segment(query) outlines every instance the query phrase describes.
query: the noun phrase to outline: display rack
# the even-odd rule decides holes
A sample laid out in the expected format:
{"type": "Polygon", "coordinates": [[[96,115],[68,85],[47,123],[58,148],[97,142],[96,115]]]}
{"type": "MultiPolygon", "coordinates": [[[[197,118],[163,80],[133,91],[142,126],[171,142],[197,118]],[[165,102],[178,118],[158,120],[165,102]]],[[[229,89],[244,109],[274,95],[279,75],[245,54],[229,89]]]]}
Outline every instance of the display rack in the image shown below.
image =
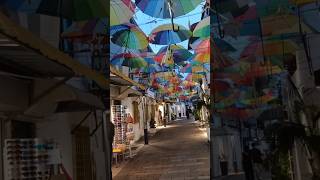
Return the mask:
{"type": "Polygon", "coordinates": [[[114,141],[113,145],[114,147],[121,144],[124,145],[125,145],[127,141],[126,140],[127,125],[125,117],[125,110],[124,106],[120,105],[113,105],[112,108],[112,116],[115,128],[115,132],[114,141]]]}
{"type": "Polygon", "coordinates": [[[4,156],[4,164],[5,180],[13,180],[11,179],[17,180],[30,179],[45,180],[49,179],[50,171],[50,165],[48,164],[49,156],[48,152],[53,149],[53,144],[41,139],[6,139],[5,142],[3,158],[4,156]]]}

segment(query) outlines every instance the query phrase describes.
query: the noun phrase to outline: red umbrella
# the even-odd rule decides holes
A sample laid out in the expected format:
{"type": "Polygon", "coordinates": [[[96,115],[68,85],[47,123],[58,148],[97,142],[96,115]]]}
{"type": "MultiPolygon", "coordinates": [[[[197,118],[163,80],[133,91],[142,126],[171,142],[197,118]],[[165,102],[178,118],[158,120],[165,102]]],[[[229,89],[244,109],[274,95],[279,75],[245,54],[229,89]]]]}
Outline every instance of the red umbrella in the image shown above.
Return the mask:
{"type": "Polygon", "coordinates": [[[203,40],[195,49],[195,53],[200,54],[198,53],[210,54],[210,39],[205,39],[207,40],[203,40]]]}
{"type": "Polygon", "coordinates": [[[227,79],[216,79],[215,78],[213,87],[215,92],[219,92],[226,91],[228,89],[233,88],[233,84],[232,84],[233,82],[231,80],[227,79]]]}

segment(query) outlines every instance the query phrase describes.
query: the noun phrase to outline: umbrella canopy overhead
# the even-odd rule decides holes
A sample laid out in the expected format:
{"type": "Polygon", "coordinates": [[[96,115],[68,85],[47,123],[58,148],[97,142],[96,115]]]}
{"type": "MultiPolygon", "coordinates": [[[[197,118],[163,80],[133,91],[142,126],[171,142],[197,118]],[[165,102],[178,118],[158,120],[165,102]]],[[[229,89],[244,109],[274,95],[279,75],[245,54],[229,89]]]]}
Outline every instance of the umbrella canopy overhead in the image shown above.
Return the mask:
{"type": "Polygon", "coordinates": [[[186,14],[196,8],[202,1],[203,0],[136,0],[135,2],[137,6],[142,12],[153,17],[160,18],[168,18],[181,16],[186,14]]]}
{"type": "Polygon", "coordinates": [[[165,59],[166,54],[170,54],[172,59],[174,62],[174,63],[178,64],[182,63],[186,61],[191,57],[192,57],[192,53],[190,52],[186,49],[180,45],[170,45],[168,46],[162,47],[157,54],[154,59],[156,61],[160,63],[162,63],[165,59]]]}
{"type": "Polygon", "coordinates": [[[138,54],[132,53],[128,52],[130,53],[122,53],[114,56],[111,60],[111,64],[119,66],[126,66],[132,68],[143,68],[147,66],[147,63],[144,58],[140,57],[138,54]]]}
{"type": "Polygon", "coordinates": [[[149,37],[149,42],[153,44],[166,45],[179,43],[186,40],[190,38],[192,33],[187,29],[184,27],[180,25],[174,24],[174,30],[172,24],[165,24],[159,26],[152,31],[149,37]]]}
{"type": "Polygon", "coordinates": [[[195,37],[199,37],[205,39],[205,38],[209,38],[210,36],[210,16],[206,17],[206,18],[202,20],[198,23],[193,31],[193,36],[195,37]]]}
{"type": "Polygon", "coordinates": [[[143,31],[140,30],[136,25],[127,23],[128,24],[124,24],[113,26],[111,28],[110,33],[112,34],[111,41],[116,44],[123,47],[131,49],[143,49],[147,48],[148,44],[148,41],[146,36],[143,31]]]}
{"type": "Polygon", "coordinates": [[[135,5],[130,1],[132,0],[111,0],[110,3],[110,26],[118,25],[120,24],[129,23],[129,22],[133,15],[135,11],[135,5]]]}

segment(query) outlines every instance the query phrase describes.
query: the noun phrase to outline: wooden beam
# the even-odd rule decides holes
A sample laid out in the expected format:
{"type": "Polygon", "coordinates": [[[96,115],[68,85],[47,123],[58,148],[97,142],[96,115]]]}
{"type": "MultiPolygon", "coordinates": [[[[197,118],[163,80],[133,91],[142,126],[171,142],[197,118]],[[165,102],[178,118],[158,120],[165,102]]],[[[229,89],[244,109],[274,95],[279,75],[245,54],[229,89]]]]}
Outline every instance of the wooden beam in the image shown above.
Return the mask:
{"type": "Polygon", "coordinates": [[[71,79],[71,77],[68,77],[64,78],[65,79],[59,81],[55,84],[47,89],[38,96],[33,99],[32,100],[31,105],[28,107],[30,107],[37,103],[42,99],[48,95],[56,89],[65,84],[65,82],[71,79]]]}
{"type": "Polygon", "coordinates": [[[94,70],[87,66],[82,64],[68,55],[62,52],[48,43],[48,42],[34,35],[34,34],[18,25],[1,12],[0,13],[0,33],[15,42],[22,45],[31,50],[45,57],[49,60],[53,61],[57,63],[65,66],[72,70],[76,75],[82,75],[86,77],[91,80],[95,81],[102,89],[109,89],[109,82],[105,75],[101,73],[94,70]]]}
{"type": "Polygon", "coordinates": [[[129,89],[133,86],[128,86],[130,87],[125,88],[125,90],[121,91],[121,90],[120,88],[120,92],[118,96],[116,97],[119,98],[120,98],[122,94],[123,94],[129,90],[131,90],[129,89]]]}

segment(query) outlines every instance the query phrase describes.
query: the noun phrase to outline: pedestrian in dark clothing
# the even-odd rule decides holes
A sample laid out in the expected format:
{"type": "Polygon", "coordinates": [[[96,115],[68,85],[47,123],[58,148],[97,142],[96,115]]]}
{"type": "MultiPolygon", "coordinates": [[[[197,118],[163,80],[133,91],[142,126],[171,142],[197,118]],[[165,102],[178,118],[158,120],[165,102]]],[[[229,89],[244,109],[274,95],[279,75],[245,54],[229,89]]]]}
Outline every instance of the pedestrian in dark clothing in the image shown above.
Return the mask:
{"type": "Polygon", "coordinates": [[[249,147],[245,145],[244,150],[242,154],[242,161],[244,172],[245,172],[246,180],[254,180],[254,176],[253,172],[252,161],[250,155],[249,147]]]}
{"type": "Polygon", "coordinates": [[[262,176],[261,178],[264,169],[263,166],[262,154],[260,150],[257,148],[257,144],[253,144],[253,147],[250,152],[250,155],[253,163],[253,167],[255,180],[262,180],[262,176]]]}
{"type": "Polygon", "coordinates": [[[187,109],[186,114],[188,120],[189,118],[189,109],[187,109]]]}

